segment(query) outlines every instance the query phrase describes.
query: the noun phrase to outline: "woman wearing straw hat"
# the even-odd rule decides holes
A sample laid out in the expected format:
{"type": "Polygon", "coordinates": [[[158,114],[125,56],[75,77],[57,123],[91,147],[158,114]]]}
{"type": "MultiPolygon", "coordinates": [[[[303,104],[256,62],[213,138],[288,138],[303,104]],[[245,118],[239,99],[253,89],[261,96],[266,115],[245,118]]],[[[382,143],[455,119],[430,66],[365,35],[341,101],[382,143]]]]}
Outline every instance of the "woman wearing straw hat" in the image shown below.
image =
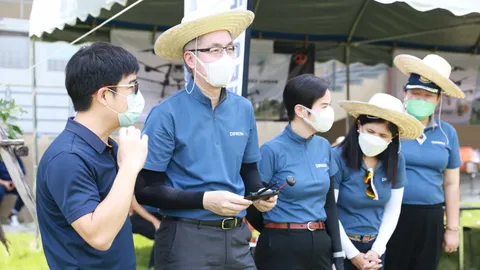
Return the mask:
{"type": "Polygon", "coordinates": [[[334,148],[333,152],[340,170],[335,176],[335,194],[337,198],[338,217],[341,223],[340,230],[343,249],[346,255],[345,269],[381,269],[386,245],[396,226],[400,213],[402,197],[406,183],[404,158],[399,152],[400,139],[413,140],[422,134],[423,126],[418,120],[404,112],[402,102],[393,96],[382,93],[378,93],[373,96],[368,103],[356,101],[341,101],[340,104],[348,113],[357,118],[343,142],[334,148]]]}
{"type": "Polygon", "coordinates": [[[402,142],[402,152],[406,161],[406,171],[409,184],[405,189],[402,205],[402,210],[397,227],[388,245],[385,265],[388,270],[405,269],[413,270],[420,269],[424,270],[437,269],[441,248],[450,253],[457,250],[459,238],[459,168],[461,164],[458,138],[454,127],[440,119],[443,94],[453,97],[463,98],[465,94],[450,80],[451,66],[447,61],[438,55],[431,54],[422,59],[408,55],[398,55],[394,60],[395,66],[403,73],[409,76],[405,89],[405,106],[408,113],[421,121],[424,126],[423,134],[415,140],[402,142]],[[434,119],[435,107],[439,104],[440,108],[439,119],[434,119]],[[444,204],[446,213],[446,225],[444,225],[444,204]]]}
{"type": "Polygon", "coordinates": [[[143,127],[143,132],[149,135],[149,153],[144,167],[136,183],[136,197],[140,203],[159,208],[164,217],[155,238],[155,269],[255,269],[255,264],[249,249],[251,233],[245,221],[246,209],[252,204],[261,212],[270,210],[276,203],[276,196],[254,202],[244,199],[245,193],[255,192],[263,188],[257,166],[260,156],[255,118],[252,105],[247,99],[227,91],[226,87],[232,77],[235,66],[236,48],[233,42],[253,21],[254,13],[246,10],[216,11],[203,8],[190,13],[178,24],[160,35],[154,46],[156,54],[168,60],[184,60],[191,76],[184,89],[177,92],[152,109],[143,127]]]}
{"type": "Polygon", "coordinates": [[[301,269],[331,269],[334,260],[337,270],[343,269],[343,254],[341,246],[333,188],[333,176],[337,171],[337,167],[331,153],[331,147],[327,140],[319,136],[313,136],[318,132],[327,132],[331,127],[334,120],[334,112],[331,106],[331,95],[326,82],[322,79],[310,74],[305,74],[293,78],[286,84],[283,94],[283,98],[289,119],[289,123],[281,134],[264,144],[261,148],[262,157],[259,163],[259,170],[263,180],[266,184],[275,183],[283,183],[288,176],[294,176],[297,184],[281,189],[278,199],[278,205],[270,211],[263,213],[264,227],[261,232],[255,251],[255,261],[259,270],[282,269],[286,270],[301,269]]]}

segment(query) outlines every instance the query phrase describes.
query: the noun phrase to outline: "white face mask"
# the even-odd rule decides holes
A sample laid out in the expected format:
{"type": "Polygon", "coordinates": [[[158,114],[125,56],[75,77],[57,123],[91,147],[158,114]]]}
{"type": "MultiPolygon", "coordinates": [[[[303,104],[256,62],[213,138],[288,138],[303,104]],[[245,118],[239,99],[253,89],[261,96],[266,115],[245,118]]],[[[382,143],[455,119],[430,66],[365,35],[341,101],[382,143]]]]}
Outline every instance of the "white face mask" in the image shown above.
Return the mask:
{"type": "Polygon", "coordinates": [[[312,126],[316,131],[321,132],[326,132],[330,130],[333,124],[334,120],[334,112],[333,107],[329,106],[324,109],[324,110],[320,112],[316,112],[308,108],[304,107],[305,109],[315,117],[315,122],[307,118],[303,118],[304,121],[312,126]]]}
{"type": "Polygon", "coordinates": [[[209,63],[205,63],[199,59],[196,55],[192,53],[192,54],[200,64],[205,68],[206,76],[197,71],[195,72],[206,80],[210,85],[217,87],[226,87],[230,81],[233,75],[234,68],[235,62],[229,55],[225,55],[220,59],[209,63]]]}
{"type": "Polygon", "coordinates": [[[363,154],[369,157],[373,157],[378,155],[383,152],[387,148],[390,143],[379,137],[371,134],[360,132],[359,137],[359,144],[363,154]]]}

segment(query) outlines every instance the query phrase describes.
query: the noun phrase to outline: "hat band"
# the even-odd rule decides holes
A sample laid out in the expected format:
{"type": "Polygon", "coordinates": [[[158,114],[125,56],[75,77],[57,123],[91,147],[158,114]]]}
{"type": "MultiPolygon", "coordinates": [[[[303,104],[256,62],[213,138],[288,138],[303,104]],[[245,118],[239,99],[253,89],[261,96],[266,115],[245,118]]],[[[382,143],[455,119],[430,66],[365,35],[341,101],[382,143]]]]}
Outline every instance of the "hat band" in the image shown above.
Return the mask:
{"type": "Polygon", "coordinates": [[[439,89],[437,89],[429,87],[422,85],[408,85],[408,83],[405,87],[405,90],[418,89],[426,90],[427,91],[437,94],[439,91],[439,89]]]}

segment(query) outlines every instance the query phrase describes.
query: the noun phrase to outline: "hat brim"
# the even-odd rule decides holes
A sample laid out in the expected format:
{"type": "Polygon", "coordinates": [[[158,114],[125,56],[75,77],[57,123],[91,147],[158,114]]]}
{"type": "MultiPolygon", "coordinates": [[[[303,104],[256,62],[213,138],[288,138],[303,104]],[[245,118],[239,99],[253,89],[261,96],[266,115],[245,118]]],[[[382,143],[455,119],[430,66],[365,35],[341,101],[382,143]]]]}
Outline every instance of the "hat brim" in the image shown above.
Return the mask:
{"type": "Polygon", "coordinates": [[[411,140],[419,137],[423,134],[424,127],[422,123],[407,113],[399,112],[392,110],[379,107],[365,102],[353,101],[340,101],[339,104],[345,111],[351,115],[356,118],[360,115],[365,115],[374,116],[385,120],[390,122],[394,124],[398,127],[399,131],[399,138],[404,139],[411,140]]]}
{"type": "Polygon", "coordinates": [[[154,50],[157,55],[168,60],[178,60],[183,59],[183,49],[186,44],[197,37],[216,31],[227,30],[235,40],[253,21],[254,17],[254,13],[248,10],[232,10],[227,12],[212,15],[180,24],[169,29],[160,35],[157,39],[154,46],[154,50]]]}
{"type": "Polygon", "coordinates": [[[438,71],[431,67],[425,64],[422,59],[410,55],[402,54],[395,57],[393,62],[398,69],[404,74],[408,76],[412,73],[418,74],[424,77],[438,85],[445,94],[452,97],[460,98],[464,98],[466,96],[461,89],[452,81],[448,78],[439,73],[438,71]]]}

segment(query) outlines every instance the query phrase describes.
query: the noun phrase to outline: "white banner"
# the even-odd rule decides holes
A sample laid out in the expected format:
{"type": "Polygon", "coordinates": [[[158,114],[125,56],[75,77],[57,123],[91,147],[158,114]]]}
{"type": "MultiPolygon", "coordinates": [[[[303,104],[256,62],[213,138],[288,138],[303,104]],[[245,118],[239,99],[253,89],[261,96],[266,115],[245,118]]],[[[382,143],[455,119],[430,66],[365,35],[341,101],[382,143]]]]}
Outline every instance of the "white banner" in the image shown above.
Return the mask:
{"type": "MultiPolygon", "coordinates": [[[[247,4],[248,0],[184,0],[184,14],[187,14],[191,12],[196,10],[201,9],[211,10],[216,12],[221,11],[226,11],[234,9],[247,9],[247,4]]],[[[239,95],[242,95],[243,76],[244,59],[245,49],[245,31],[240,36],[235,39],[234,43],[237,47],[239,51],[237,55],[235,71],[231,81],[227,88],[231,91],[239,95]]]]}
{"type": "MultiPolygon", "coordinates": [[[[138,60],[140,65],[140,69],[137,75],[140,86],[139,87],[145,97],[146,105],[141,118],[138,120],[143,122],[153,106],[159,103],[164,99],[176,91],[184,88],[184,68],[183,61],[171,62],[161,58],[154,54],[153,49],[153,45],[156,38],[160,33],[153,37],[151,32],[147,31],[123,30],[118,30],[112,29],[110,38],[111,43],[123,47],[134,55],[138,60]]],[[[273,53],[273,41],[259,40],[252,39],[251,44],[251,50],[249,62],[249,73],[248,98],[254,105],[258,109],[261,103],[273,101],[281,102],[283,90],[287,79],[291,55],[273,53]]],[[[241,94],[241,86],[239,89],[239,94],[241,94]]]]}
{"type": "MultiPolygon", "coordinates": [[[[447,96],[443,96],[441,112],[441,119],[453,124],[480,124],[480,56],[475,56],[468,54],[445,53],[439,52],[438,54],[447,60],[452,67],[452,72],[450,77],[462,90],[465,94],[465,99],[451,98],[447,96]]],[[[408,78],[396,68],[393,68],[392,85],[394,94],[403,100],[404,90],[403,90],[408,78]]],[[[415,50],[395,50],[394,55],[403,54],[409,54],[421,58],[421,59],[432,52],[415,50]]],[[[435,114],[438,118],[439,105],[435,114]]]]}

